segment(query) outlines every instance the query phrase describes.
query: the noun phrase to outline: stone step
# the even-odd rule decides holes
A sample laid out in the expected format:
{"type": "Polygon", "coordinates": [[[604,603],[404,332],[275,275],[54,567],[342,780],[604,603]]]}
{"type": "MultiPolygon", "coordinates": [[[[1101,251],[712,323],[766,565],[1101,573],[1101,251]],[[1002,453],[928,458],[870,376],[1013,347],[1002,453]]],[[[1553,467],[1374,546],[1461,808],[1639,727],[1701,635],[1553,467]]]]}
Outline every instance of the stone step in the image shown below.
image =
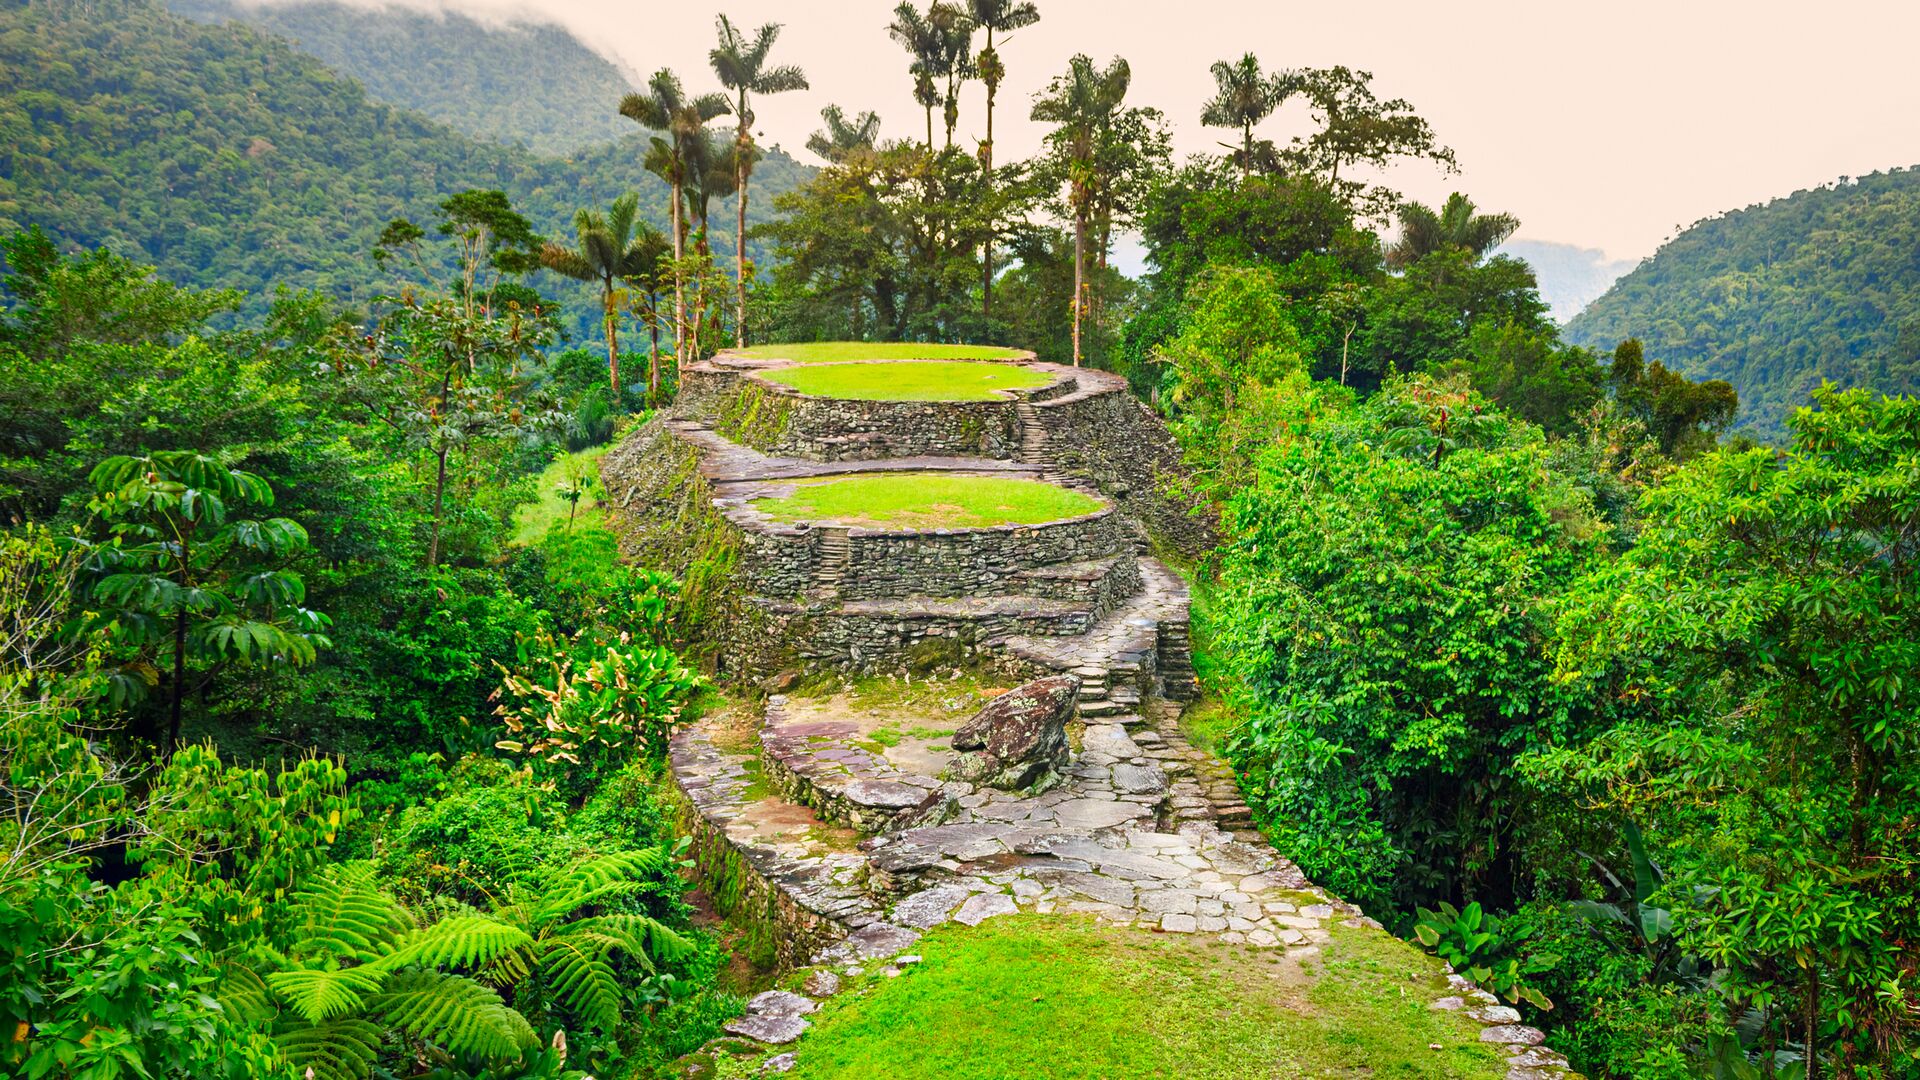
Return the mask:
{"type": "Polygon", "coordinates": [[[1082,717],[1102,718],[1115,716],[1129,711],[1123,706],[1113,701],[1101,699],[1087,700],[1083,698],[1080,703],[1079,708],[1082,717]]]}

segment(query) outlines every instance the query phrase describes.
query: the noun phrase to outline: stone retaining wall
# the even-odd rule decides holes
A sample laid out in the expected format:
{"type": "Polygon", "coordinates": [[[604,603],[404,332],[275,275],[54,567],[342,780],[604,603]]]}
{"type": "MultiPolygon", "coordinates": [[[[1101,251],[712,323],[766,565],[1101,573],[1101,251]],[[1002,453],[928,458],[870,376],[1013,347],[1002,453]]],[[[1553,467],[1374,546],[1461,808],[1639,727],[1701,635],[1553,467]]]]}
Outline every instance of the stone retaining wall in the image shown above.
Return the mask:
{"type": "MultiPolygon", "coordinates": [[[[920,596],[983,596],[1021,592],[1022,576],[1035,567],[1100,559],[1127,547],[1130,537],[1124,521],[1108,509],[1079,518],[1044,524],[919,531],[848,530],[849,571],[838,583],[838,596],[849,600],[920,596]]],[[[741,532],[741,582],[749,591],[775,598],[794,598],[821,584],[822,527],[772,523],[740,510],[728,517],[741,532]]]]}
{"type": "Polygon", "coordinates": [[[984,401],[883,401],[814,397],[757,377],[752,372],[711,365],[693,365],[686,368],[676,409],[681,415],[707,423],[724,436],[767,453],[823,461],[868,460],[917,456],[978,456],[1001,459],[1012,455],[1020,443],[1014,397],[984,401]]]}
{"type": "Polygon", "coordinates": [[[1125,387],[1124,379],[1100,372],[1098,386],[1090,376],[1080,392],[1032,402],[1047,429],[1050,452],[1060,470],[1092,480],[1124,513],[1141,521],[1158,544],[1182,555],[1194,558],[1218,545],[1217,521],[1211,510],[1184,494],[1185,476],[1181,453],[1171,433],[1125,387]]]}

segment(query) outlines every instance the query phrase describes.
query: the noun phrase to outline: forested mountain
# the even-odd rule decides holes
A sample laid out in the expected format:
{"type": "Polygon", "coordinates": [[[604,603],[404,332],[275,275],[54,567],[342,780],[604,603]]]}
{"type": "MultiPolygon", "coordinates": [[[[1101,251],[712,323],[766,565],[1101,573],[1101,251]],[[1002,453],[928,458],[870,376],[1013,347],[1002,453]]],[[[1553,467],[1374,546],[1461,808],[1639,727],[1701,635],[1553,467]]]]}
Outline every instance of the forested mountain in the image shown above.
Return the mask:
{"type": "Polygon", "coordinates": [[[456,13],[427,13],[397,8],[371,9],[328,2],[238,3],[227,0],[166,0],[170,10],[203,22],[239,21],[288,39],[337,71],[357,79],[375,100],[416,110],[473,137],[520,144],[540,153],[566,154],[630,134],[633,125],[610,108],[636,81],[558,26],[513,24],[493,28],[456,13]]]}
{"type": "Polygon", "coordinates": [[[1619,282],[1569,324],[1567,333],[1576,342],[1606,348],[1629,336],[1641,338],[1647,353],[1694,378],[1721,378],[1734,385],[1744,406],[1742,421],[1761,435],[1778,441],[1784,434],[1784,421],[1824,379],[1846,386],[1863,385],[1890,394],[1920,390],[1920,179],[1920,169],[1909,168],[1847,180],[1697,222],[1619,282]]]}
{"type": "Polygon", "coordinates": [[[1500,252],[1526,261],[1533,269],[1539,284],[1540,297],[1548,303],[1552,317],[1563,324],[1575,316],[1637,264],[1631,260],[1608,259],[1604,251],[1560,242],[1517,239],[1502,245],[1500,252]]]}
{"type": "MultiPolygon", "coordinates": [[[[66,246],[109,248],[185,284],[246,289],[256,310],[276,285],[318,289],[352,302],[390,287],[367,256],[385,223],[400,215],[427,222],[437,200],[467,188],[501,188],[542,233],[570,238],[576,209],[606,206],[624,190],[640,191],[644,216],[665,228],[669,190],[640,164],[645,142],[640,133],[561,159],[467,137],[413,112],[370,101],[365,89],[276,38],[240,24],[204,25],[173,14],[150,0],[98,0],[89,4],[8,0],[0,6],[0,233],[37,225],[66,246]]],[[[811,171],[771,150],[755,171],[754,221],[769,213],[773,197],[811,171]]],[[[726,258],[732,253],[729,213],[717,211],[713,246],[726,258]]],[[[559,294],[557,281],[538,283],[559,294]]]]}

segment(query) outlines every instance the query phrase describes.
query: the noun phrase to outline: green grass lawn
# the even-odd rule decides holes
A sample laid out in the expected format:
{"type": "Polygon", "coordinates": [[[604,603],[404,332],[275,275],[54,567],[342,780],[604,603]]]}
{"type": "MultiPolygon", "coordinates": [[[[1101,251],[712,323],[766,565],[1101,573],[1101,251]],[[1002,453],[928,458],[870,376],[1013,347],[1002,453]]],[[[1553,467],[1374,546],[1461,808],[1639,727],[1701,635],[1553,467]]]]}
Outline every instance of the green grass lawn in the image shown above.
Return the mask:
{"type": "Polygon", "coordinates": [[[790,497],[758,499],[754,507],[778,521],[826,521],[879,529],[930,528],[972,528],[1008,524],[1033,524],[1081,516],[1099,510],[1103,504],[1091,496],[1033,480],[954,474],[883,473],[858,475],[801,483],[790,497]]]}
{"type": "Polygon", "coordinates": [[[753,346],[738,354],[757,359],[784,359],[807,363],[862,360],[971,359],[979,360],[1016,359],[1023,355],[1020,350],[999,347],[956,344],[837,342],[811,342],[805,343],[753,346]]]}
{"type": "Polygon", "coordinates": [[[536,500],[514,508],[513,516],[514,532],[513,543],[523,545],[538,544],[554,524],[566,521],[570,505],[559,495],[559,488],[571,482],[570,477],[590,477],[589,493],[580,500],[574,519],[574,528],[600,525],[603,514],[596,497],[600,491],[597,461],[612,447],[608,444],[557,457],[536,480],[536,500]]]}
{"type": "Polygon", "coordinates": [[[991,400],[1002,396],[998,391],[1043,386],[1054,380],[1055,376],[1016,365],[958,361],[908,361],[904,362],[819,364],[768,371],[763,377],[810,395],[833,398],[892,401],[964,401],[991,400]]]}
{"type": "Polygon", "coordinates": [[[1080,919],[1027,915],[993,919],[973,929],[949,925],[929,934],[916,949],[925,959],[900,977],[852,980],[813,1017],[816,1026],[798,1045],[797,1080],[1086,1080],[1151,1077],[1235,1080],[1346,1077],[1495,1079],[1507,1073],[1503,1053],[1477,1041],[1478,1025],[1428,1004],[1447,992],[1435,960],[1384,934],[1339,928],[1319,957],[1300,962],[1276,952],[1222,944],[1210,938],[1100,928],[1080,919]]]}

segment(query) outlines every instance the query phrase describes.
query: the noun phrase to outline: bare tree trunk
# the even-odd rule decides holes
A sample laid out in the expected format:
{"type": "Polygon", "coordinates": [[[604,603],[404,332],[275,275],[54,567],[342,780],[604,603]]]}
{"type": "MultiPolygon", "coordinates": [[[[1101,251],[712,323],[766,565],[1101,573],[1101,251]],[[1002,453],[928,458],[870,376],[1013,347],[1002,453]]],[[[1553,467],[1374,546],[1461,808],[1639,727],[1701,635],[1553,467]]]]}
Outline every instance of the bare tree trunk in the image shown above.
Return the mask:
{"type": "Polygon", "coordinates": [[[433,517],[429,553],[429,568],[437,567],[441,529],[444,490],[447,470],[446,465],[448,450],[443,446],[437,452],[437,470],[433,517]]]}
{"type": "Polygon", "coordinates": [[[161,756],[169,759],[181,740],[183,701],[185,690],[185,664],[187,615],[184,609],[176,615],[173,674],[170,708],[169,735],[161,756]]]}

